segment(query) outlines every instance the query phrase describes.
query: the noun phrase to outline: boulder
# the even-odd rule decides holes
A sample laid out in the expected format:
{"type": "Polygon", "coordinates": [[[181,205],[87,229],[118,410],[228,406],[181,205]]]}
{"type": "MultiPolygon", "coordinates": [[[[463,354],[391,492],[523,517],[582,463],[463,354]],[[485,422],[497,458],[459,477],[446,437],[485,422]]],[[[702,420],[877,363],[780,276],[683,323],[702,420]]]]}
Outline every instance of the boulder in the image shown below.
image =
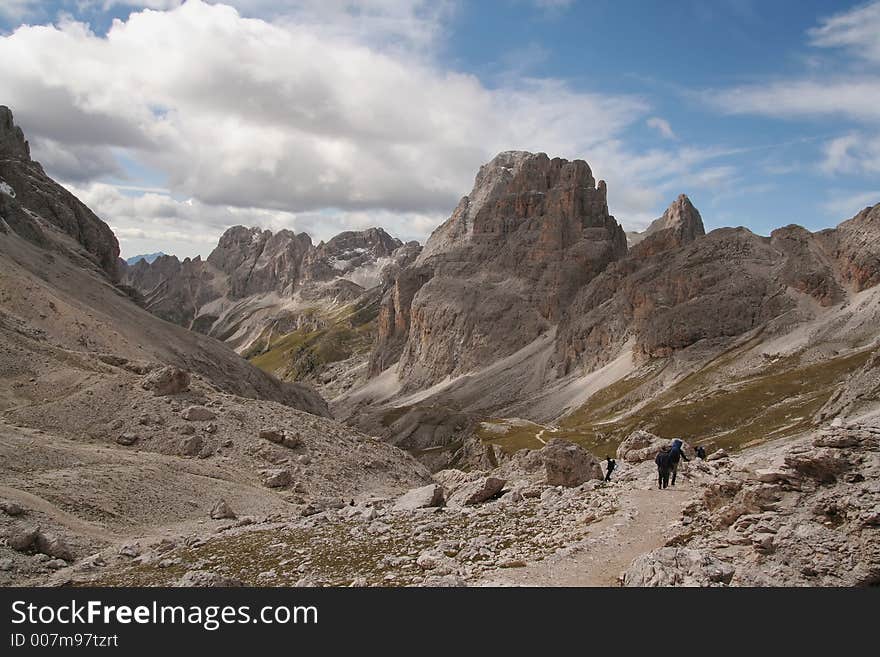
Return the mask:
{"type": "Polygon", "coordinates": [[[283,469],[274,469],[268,470],[263,473],[263,483],[266,487],[273,488],[282,488],[290,485],[292,479],[290,471],[282,468],[283,469]]]}
{"type": "Polygon", "coordinates": [[[409,490],[408,492],[398,498],[393,509],[399,511],[410,511],[422,508],[437,507],[442,505],[444,501],[444,492],[443,487],[437,484],[429,484],[429,485],[409,490]]]}
{"type": "Polygon", "coordinates": [[[150,373],[142,380],[141,387],[147,390],[151,390],[157,396],[162,396],[182,393],[188,390],[191,382],[191,378],[189,373],[174,366],[166,366],[154,371],[150,373]]]}
{"type": "Polygon", "coordinates": [[[22,552],[30,550],[36,543],[40,531],[39,527],[29,527],[13,526],[4,532],[4,537],[9,547],[14,550],[22,552]]]}
{"type": "Polygon", "coordinates": [[[448,500],[449,504],[455,506],[465,506],[479,504],[491,499],[500,493],[506,482],[503,478],[489,477],[480,477],[473,481],[464,484],[458,487],[448,500]]]}
{"type": "Polygon", "coordinates": [[[22,515],[24,512],[24,508],[17,503],[13,501],[9,500],[0,500],[0,511],[10,516],[16,517],[22,515]]]}
{"type": "Polygon", "coordinates": [[[131,446],[139,440],[139,436],[134,433],[127,432],[119,435],[116,439],[116,443],[120,445],[127,446],[131,446]]]}
{"type": "Polygon", "coordinates": [[[201,406],[188,406],[182,413],[183,420],[192,421],[208,421],[216,419],[216,414],[208,408],[201,406]]]}
{"type": "Polygon", "coordinates": [[[141,546],[137,543],[128,543],[121,545],[118,551],[119,555],[131,558],[137,558],[141,553],[141,546]]]}
{"type": "Polygon", "coordinates": [[[722,448],[721,448],[708,455],[706,461],[715,461],[729,458],[728,452],[722,448]]]}
{"type": "Polygon", "coordinates": [[[576,444],[557,438],[543,447],[540,451],[544,464],[547,484],[553,486],[576,487],[591,479],[604,480],[604,474],[597,458],[576,444]]]}
{"type": "Polygon", "coordinates": [[[204,441],[202,437],[197,435],[192,435],[180,440],[178,444],[178,453],[183,456],[196,456],[200,454],[204,445],[204,441]]]}
{"type": "Polygon", "coordinates": [[[694,549],[671,547],[663,547],[642,555],[633,560],[623,576],[623,585],[627,587],[694,586],[704,587],[711,586],[723,586],[729,584],[735,572],[733,567],[711,555],[694,549]]]}
{"type": "Polygon", "coordinates": [[[221,498],[214,505],[210,513],[210,517],[213,519],[234,519],[237,517],[225,500],[221,498]]]}
{"type": "Polygon", "coordinates": [[[75,558],[71,549],[61,537],[51,533],[38,532],[36,537],[35,544],[36,549],[41,553],[56,559],[60,559],[66,561],[71,561],[75,558]]]}
{"type": "Polygon", "coordinates": [[[616,453],[616,459],[634,464],[653,459],[657,453],[661,448],[670,444],[670,441],[643,430],[637,430],[628,435],[619,446],[616,453]]]}
{"type": "Polygon", "coordinates": [[[276,428],[270,428],[259,431],[259,438],[290,448],[295,448],[300,446],[303,442],[299,434],[276,428]]]}

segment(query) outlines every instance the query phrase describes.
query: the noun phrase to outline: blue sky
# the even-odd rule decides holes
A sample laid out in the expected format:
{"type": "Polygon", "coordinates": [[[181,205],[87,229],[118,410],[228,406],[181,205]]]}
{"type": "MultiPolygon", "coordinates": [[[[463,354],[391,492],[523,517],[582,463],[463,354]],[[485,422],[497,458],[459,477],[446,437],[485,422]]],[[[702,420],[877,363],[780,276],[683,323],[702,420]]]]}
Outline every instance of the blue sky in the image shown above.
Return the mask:
{"type": "Polygon", "coordinates": [[[608,179],[610,209],[629,230],[643,227],[683,191],[693,199],[709,228],[742,224],[761,234],[793,222],[814,230],[832,226],[880,198],[880,2],[716,0],[623,1],[509,0],[486,2],[403,0],[239,0],[230,8],[192,0],[181,8],[179,0],[5,0],[0,10],[0,78],[10,82],[0,95],[31,138],[34,155],[116,229],[125,255],[160,250],[186,255],[207,254],[222,230],[233,222],[305,230],[320,240],[344,229],[380,225],[406,239],[424,239],[470,188],[477,168],[498,151],[517,148],[588,160],[598,178],[608,179]]]}

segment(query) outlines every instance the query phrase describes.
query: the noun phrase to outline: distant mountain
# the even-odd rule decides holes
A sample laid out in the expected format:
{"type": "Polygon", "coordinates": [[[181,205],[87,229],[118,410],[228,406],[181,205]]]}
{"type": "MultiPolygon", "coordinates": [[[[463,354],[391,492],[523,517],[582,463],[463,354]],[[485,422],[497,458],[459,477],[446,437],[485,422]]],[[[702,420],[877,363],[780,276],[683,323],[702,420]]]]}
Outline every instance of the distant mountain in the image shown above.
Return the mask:
{"type": "Polygon", "coordinates": [[[154,262],[157,258],[168,255],[161,251],[153,253],[137,255],[129,258],[125,260],[126,264],[130,266],[135,264],[140,261],[143,260],[150,264],[154,262]]]}

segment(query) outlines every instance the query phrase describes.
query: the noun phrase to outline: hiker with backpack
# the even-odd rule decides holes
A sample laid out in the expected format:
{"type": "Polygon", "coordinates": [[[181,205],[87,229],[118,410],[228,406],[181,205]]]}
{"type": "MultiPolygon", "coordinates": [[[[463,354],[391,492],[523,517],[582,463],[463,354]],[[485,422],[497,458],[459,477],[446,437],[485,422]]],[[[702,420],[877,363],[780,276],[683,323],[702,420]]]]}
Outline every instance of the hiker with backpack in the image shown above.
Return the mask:
{"type": "Polygon", "coordinates": [[[612,471],[616,468],[616,461],[609,456],[606,457],[607,463],[607,467],[606,465],[607,470],[606,475],[604,481],[608,482],[610,479],[612,471]]]}
{"type": "Polygon", "coordinates": [[[664,489],[668,487],[671,473],[671,485],[674,487],[677,473],[678,465],[681,459],[689,461],[682,449],[683,444],[681,440],[675,439],[670,447],[665,447],[655,456],[655,462],[658,467],[658,489],[664,489]]]}

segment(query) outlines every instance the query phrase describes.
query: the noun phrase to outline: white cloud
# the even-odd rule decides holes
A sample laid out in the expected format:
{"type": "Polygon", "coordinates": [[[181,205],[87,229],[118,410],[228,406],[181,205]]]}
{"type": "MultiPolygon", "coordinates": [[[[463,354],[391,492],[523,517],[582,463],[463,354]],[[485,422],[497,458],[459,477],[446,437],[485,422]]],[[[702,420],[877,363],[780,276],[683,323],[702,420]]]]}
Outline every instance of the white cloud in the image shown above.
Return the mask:
{"type": "Polygon", "coordinates": [[[744,86],[726,90],[707,92],[703,95],[704,99],[720,110],[730,114],[758,114],[783,118],[838,116],[866,122],[880,122],[880,77],[869,75],[845,79],[837,78],[822,80],[783,80],[761,85],[744,86]]]}
{"type": "Polygon", "coordinates": [[[849,59],[824,61],[813,56],[815,73],[798,77],[705,92],[701,94],[704,101],[726,114],[748,114],[790,119],[822,119],[835,118],[862,126],[855,131],[851,125],[847,132],[825,143],[819,169],[829,174],[873,174],[880,171],[880,68],[880,1],[875,1],[824,19],[819,26],[808,31],[810,44],[817,48],[843,50],[849,59]]]}
{"type": "Polygon", "coordinates": [[[662,137],[669,139],[675,139],[676,136],[671,127],[670,123],[666,120],[659,117],[652,117],[646,120],[646,125],[651,128],[655,129],[662,137]]]}
{"type": "Polygon", "coordinates": [[[824,159],[820,167],[828,174],[846,174],[857,173],[871,174],[880,173],[880,134],[872,137],[853,133],[836,138],[826,143],[824,147],[824,159]]]}
{"type": "Polygon", "coordinates": [[[844,12],[823,20],[820,26],[809,31],[812,42],[815,46],[845,48],[858,57],[880,63],[880,13],[880,2],[875,1],[848,11],[844,12]]]}
{"type": "MultiPolygon", "coordinates": [[[[0,77],[4,82],[4,98],[33,142],[35,159],[45,159],[49,172],[78,184],[104,218],[121,231],[150,229],[156,249],[168,250],[160,235],[190,235],[194,245],[212,240],[230,223],[295,225],[300,230],[380,224],[404,238],[424,238],[471,188],[476,169],[500,150],[521,149],[587,159],[597,176],[607,180],[613,209],[623,222],[642,222],[682,176],[718,154],[697,149],[657,149],[636,156],[625,147],[622,134],[651,110],[643,98],[576,91],[559,80],[519,78],[490,89],[474,76],[444,69],[435,62],[430,45],[442,29],[446,3],[388,0],[352,11],[352,2],[305,0],[284,4],[284,14],[273,21],[243,17],[234,8],[192,0],[167,12],[144,11],[114,23],[106,35],[95,35],[84,25],[67,19],[54,26],[24,26],[0,40],[0,77]],[[119,154],[161,175],[174,198],[193,199],[186,207],[167,197],[117,195],[85,185],[88,180],[113,175],[113,158],[119,154]],[[376,45],[373,31],[375,25],[384,45],[376,45]]],[[[259,11],[263,0],[241,0],[242,11],[259,11]]]]}

